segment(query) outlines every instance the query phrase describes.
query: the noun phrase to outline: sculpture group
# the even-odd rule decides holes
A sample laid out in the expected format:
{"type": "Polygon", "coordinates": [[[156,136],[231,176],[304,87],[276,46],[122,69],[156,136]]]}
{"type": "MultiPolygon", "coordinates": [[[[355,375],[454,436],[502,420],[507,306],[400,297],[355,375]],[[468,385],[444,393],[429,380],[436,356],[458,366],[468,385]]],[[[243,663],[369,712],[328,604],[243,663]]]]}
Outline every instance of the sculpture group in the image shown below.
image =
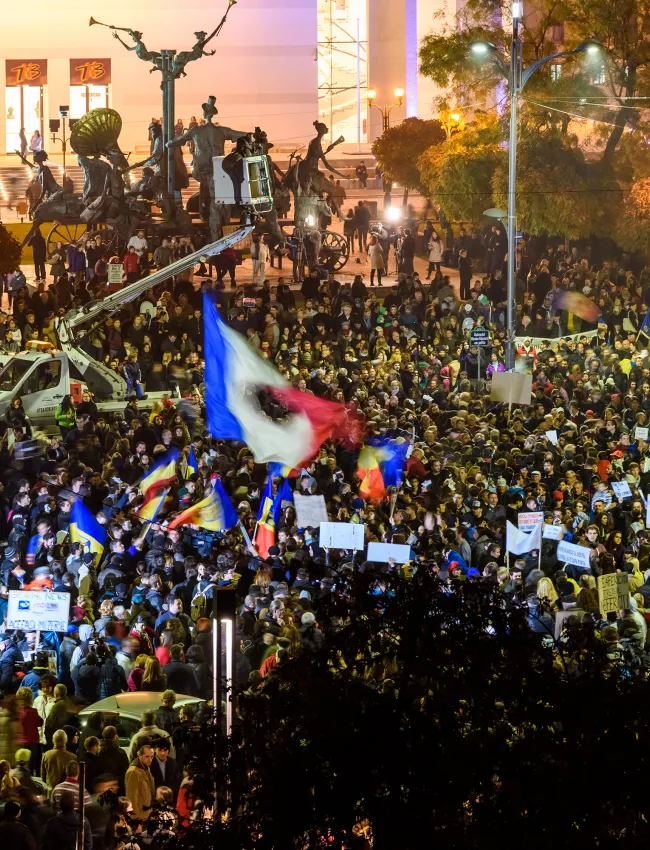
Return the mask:
{"type": "MultiPolygon", "coordinates": [[[[318,264],[321,246],[320,219],[336,214],[333,183],[318,169],[321,162],[330,173],[339,174],[328,162],[326,156],[343,138],[323,150],[322,141],[329,129],[319,121],[314,122],[316,136],[310,143],[304,158],[293,154],[286,174],[271,160],[270,151],[273,146],[258,126],[254,133],[223,126],[213,121],[218,113],[214,94],[201,105],[204,122],[193,126],[177,137],[168,129],[173,126],[174,81],[186,75],[185,65],[216,52],[204,48],[219,34],[235,1],[230,0],[225,14],[213,33],[195,32],[196,42],[190,51],[149,51],[143,42],[143,32],[101,23],[92,18],[89,24],[107,26],[125,48],[163,74],[163,122],[149,125],[151,153],[145,160],[130,165],[118,143],[122,123],[119,114],[111,109],[94,109],[78,121],[71,132],[71,146],[85,175],[81,197],[70,193],[57,184],[47,164],[47,152],[36,152],[33,163],[22,160],[37,172],[41,194],[34,208],[34,228],[45,222],[84,223],[91,229],[99,224],[110,226],[126,242],[137,230],[154,228],[160,236],[172,233],[189,235],[202,223],[208,228],[211,242],[219,239],[232,216],[250,215],[242,197],[246,160],[252,157],[263,160],[269,204],[251,211],[264,219],[258,226],[266,230],[271,247],[282,250],[291,238],[298,254],[296,265],[300,277],[306,261],[310,271],[318,264]],[[232,181],[234,205],[217,196],[214,175],[214,158],[222,158],[221,167],[232,181]],[[200,188],[183,209],[180,192],[188,187],[189,180],[182,153],[183,146],[189,143],[193,152],[192,175],[200,188]],[[288,215],[293,197],[294,233],[288,236],[280,225],[280,219],[288,215]],[[127,174],[142,166],[141,178],[132,186],[127,174]],[[118,33],[126,32],[135,44],[130,47],[118,33]],[[225,142],[235,143],[232,152],[225,157],[225,142]],[[154,204],[161,212],[151,214],[154,204]]],[[[329,233],[338,262],[348,259],[344,239],[337,234],[329,233]]]]}

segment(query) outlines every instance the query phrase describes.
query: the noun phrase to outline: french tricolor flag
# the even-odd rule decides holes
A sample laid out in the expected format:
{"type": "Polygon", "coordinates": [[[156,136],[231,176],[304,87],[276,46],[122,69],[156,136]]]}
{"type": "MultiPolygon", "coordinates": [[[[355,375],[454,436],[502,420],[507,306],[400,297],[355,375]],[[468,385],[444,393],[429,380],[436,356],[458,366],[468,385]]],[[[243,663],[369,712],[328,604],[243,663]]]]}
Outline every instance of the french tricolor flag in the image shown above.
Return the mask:
{"type": "Polygon", "coordinates": [[[259,356],[241,335],[223,323],[211,297],[204,293],[204,319],[206,406],[209,430],[213,437],[246,442],[258,463],[274,462],[296,468],[313,456],[324,441],[331,438],[350,444],[358,443],[359,422],[345,405],[321,399],[293,388],[270,363],[259,356]],[[262,411],[257,394],[263,390],[268,392],[290,412],[282,422],[273,421],[262,411]]]}

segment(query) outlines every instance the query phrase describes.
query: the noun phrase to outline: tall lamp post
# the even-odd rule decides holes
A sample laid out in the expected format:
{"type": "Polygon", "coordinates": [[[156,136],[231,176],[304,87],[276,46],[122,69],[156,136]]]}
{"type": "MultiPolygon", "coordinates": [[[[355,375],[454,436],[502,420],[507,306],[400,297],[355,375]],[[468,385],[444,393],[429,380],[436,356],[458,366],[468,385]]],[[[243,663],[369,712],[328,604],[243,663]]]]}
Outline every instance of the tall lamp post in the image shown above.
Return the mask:
{"type": "Polygon", "coordinates": [[[390,128],[390,114],[393,108],[402,106],[403,99],[405,93],[403,88],[399,87],[394,89],[393,93],[396,99],[396,102],[390,106],[386,105],[382,107],[374,102],[378,93],[375,90],[369,89],[366,94],[369,109],[370,108],[375,108],[379,109],[382,115],[383,131],[384,132],[390,128]]]}
{"type": "Polygon", "coordinates": [[[522,16],[523,4],[515,1],[512,5],[512,36],[509,65],[493,44],[486,41],[477,41],[470,45],[471,52],[476,58],[492,62],[507,80],[510,94],[509,161],[508,175],[507,256],[507,327],[506,350],[506,370],[513,371],[515,361],[515,340],[514,317],[515,283],[516,184],[517,142],[517,118],[518,98],[532,75],[544,65],[557,59],[581,53],[595,54],[601,50],[599,43],[587,41],[582,43],[573,49],[542,57],[527,68],[523,68],[522,42],[519,36],[519,24],[522,16]]]}

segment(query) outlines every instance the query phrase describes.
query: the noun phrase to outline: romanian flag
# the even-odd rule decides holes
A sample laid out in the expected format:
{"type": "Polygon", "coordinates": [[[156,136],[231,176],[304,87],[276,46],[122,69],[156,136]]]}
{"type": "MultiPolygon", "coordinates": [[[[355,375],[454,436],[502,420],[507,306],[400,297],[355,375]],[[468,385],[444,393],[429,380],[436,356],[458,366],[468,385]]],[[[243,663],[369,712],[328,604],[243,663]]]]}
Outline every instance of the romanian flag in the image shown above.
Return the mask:
{"type": "Polygon", "coordinates": [[[382,500],[386,494],[386,490],[382,473],[379,464],[380,450],[371,446],[364,446],[359,455],[357,473],[357,477],[361,479],[361,483],[359,487],[359,493],[362,498],[373,501],[378,502],[382,500]]]}
{"type": "Polygon", "coordinates": [[[189,457],[187,463],[186,478],[188,478],[192,475],[198,473],[198,466],[195,455],[194,445],[192,444],[190,447],[189,457]]]}
{"type": "Polygon", "coordinates": [[[281,463],[272,462],[268,464],[268,470],[269,476],[285,478],[283,479],[298,477],[300,474],[300,470],[291,466],[281,464],[281,463]]]}
{"type": "Polygon", "coordinates": [[[77,499],[73,504],[70,517],[69,533],[71,542],[80,542],[86,551],[101,556],[107,539],[107,532],[81,500],[77,499]]]}
{"type": "Polygon", "coordinates": [[[31,537],[29,541],[26,553],[26,564],[29,566],[34,566],[36,555],[42,543],[42,537],[37,534],[31,537]]]}
{"type": "Polygon", "coordinates": [[[557,290],[553,300],[553,310],[563,310],[571,313],[591,323],[596,322],[601,312],[599,307],[592,300],[581,293],[572,291],[557,290]]]}
{"type": "Polygon", "coordinates": [[[223,531],[229,529],[238,522],[238,516],[219,479],[216,479],[213,487],[207,496],[181,513],[167,527],[171,529],[188,524],[195,525],[210,531],[223,531]]]}
{"type": "Polygon", "coordinates": [[[255,544],[260,555],[264,558],[268,558],[268,548],[276,543],[276,532],[283,501],[293,502],[293,492],[286,478],[277,491],[274,498],[272,491],[272,478],[270,474],[261,501],[257,521],[257,529],[255,537],[255,544]]]}
{"type": "Polygon", "coordinates": [[[145,477],[140,482],[139,487],[146,503],[152,499],[163,490],[170,486],[177,477],[176,468],[176,463],[180,454],[178,449],[173,448],[167,451],[155,464],[145,477]]]}
{"type": "Polygon", "coordinates": [[[385,495],[387,487],[397,487],[401,486],[403,471],[410,443],[406,441],[400,442],[394,440],[378,439],[370,445],[365,446],[359,455],[357,475],[362,481],[358,492],[363,498],[373,501],[380,501],[385,495]]]}
{"type": "Polygon", "coordinates": [[[161,509],[168,497],[169,489],[165,489],[161,494],[142,504],[138,510],[137,515],[140,520],[152,523],[156,522],[161,509]]]}
{"type": "Polygon", "coordinates": [[[647,338],[650,338],[650,308],[649,308],[644,318],[638,333],[637,338],[642,334],[647,338]]]}

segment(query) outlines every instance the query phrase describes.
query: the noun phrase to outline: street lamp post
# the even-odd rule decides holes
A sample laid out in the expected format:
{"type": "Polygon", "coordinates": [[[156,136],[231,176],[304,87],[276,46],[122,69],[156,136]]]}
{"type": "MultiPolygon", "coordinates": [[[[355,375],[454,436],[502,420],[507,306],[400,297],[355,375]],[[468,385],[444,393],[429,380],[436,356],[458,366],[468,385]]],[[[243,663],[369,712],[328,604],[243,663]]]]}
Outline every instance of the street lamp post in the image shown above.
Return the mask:
{"type": "Polygon", "coordinates": [[[522,42],[519,37],[519,23],[522,16],[522,2],[513,2],[512,7],[512,36],[509,67],[492,43],[484,41],[475,42],[469,47],[476,58],[492,61],[508,81],[510,96],[509,158],[508,167],[507,256],[507,325],[506,348],[506,370],[513,371],[515,362],[515,332],[514,325],[515,279],[516,187],[517,141],[517,118],[518,98],[533,73],[550,61],[584,52],[595,53],[600,51],[600,46],[595,42],[583,42],[574,49],[557,53],[541,58],[527,68],[523,69],[522,42]]]}
{"type": "Polygon", "coordinates": [[[369,89],[366,94],[368,104],[369,108],[378,108],[382,115],[383,131],[384,132],[390,128],[390,114],[393,108],[402,106],[404,94],[404,89],[400,87],[394,89],[394,95],[396,99],[396,102],[390,106],[386,105],[382,107],[374,103],[377,95],[375,90],[369,89]]]}

